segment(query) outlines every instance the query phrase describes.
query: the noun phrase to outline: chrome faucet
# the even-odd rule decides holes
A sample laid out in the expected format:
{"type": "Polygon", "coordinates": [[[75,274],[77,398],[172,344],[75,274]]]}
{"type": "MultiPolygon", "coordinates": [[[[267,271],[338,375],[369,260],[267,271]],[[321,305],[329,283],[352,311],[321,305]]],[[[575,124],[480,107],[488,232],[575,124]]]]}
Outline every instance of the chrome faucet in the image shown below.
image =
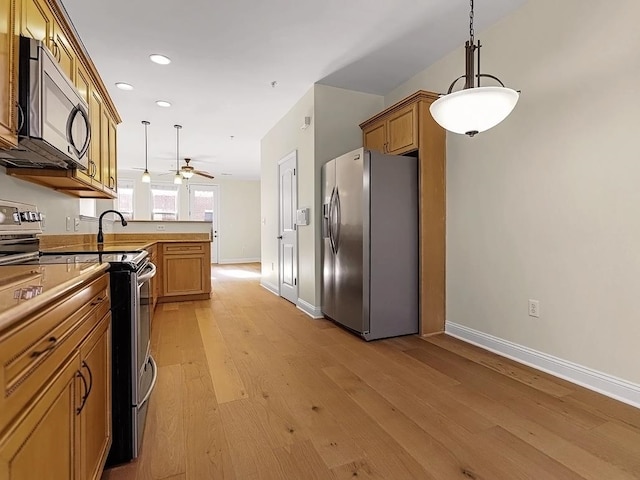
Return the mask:
{"type": "Polygon", "coordinates": [[[104,216],[109,213],[113,213],[119,216],[121,220],[121,225],[126,227],[127,222],[121,213],[115,210],[110,209],[103,212],[99,217],[98,224],[99,224],[97,238],[97,244],[104,244],[104,239],[102,223],[104,216]]]}

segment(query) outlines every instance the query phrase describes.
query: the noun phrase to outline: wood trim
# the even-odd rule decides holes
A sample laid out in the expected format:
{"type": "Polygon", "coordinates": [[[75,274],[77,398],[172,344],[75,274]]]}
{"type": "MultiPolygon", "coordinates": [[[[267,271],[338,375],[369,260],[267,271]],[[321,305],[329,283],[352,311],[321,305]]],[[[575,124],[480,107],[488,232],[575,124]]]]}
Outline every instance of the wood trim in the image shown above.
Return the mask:
{"type": "Polygon", "coordinates": [[[439,98],[439,94],[432,92],[420,90],[396,103],[374,116],[363,122],[359,125],[361,129],[363,129],[387,116],[391,113],[419,100],[424,100],[431,103],[439,98]]]}
{"type": "Polygon", "coordinates": [[[203,300],[207,300],[211,298],[211,293],[202,293],[204,294],[183,295],[164,297],[159,297],[157,301],[158,304],[165,303],[170,303],[188,301],[203,300]]]}
{"type": "Polygon", "coordinates": [[[421,310],[420,335],[431,334],[443,331],[446,317],[445,309],[446,303],[446,280],[445,276],[446,260],[446,133],[433,119],[429,111],[430,101],[421,101],[419,105],[420,111],[419,146],[420,238],[420,286],[421,310]]]}

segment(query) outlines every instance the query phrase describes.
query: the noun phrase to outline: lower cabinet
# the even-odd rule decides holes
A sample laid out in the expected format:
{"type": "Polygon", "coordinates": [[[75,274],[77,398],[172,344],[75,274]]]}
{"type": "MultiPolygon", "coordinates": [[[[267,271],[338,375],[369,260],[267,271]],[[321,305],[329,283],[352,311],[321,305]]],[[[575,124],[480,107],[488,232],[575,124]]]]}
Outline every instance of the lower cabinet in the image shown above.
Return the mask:
{"type": "Polygon", "coordinates": [[[77,413],[80,388],[79,379],[76,375],[80,367],[80,357],[77,351],[45,389],[35,405],[23,415],[0,443],[0,478],[10,480],[44,479],[57,480],[66,480],[80,478],[75,475],[77,459],[76,438],[75,433],[78,422],[77,413]]]}
{"type": "Polygon", "coordinates": [[[4,396],[5,415],[0,417],[0,480],[29,480],[33,479],[64,480],[100,480],[111,441],[111,321],[108,274],[99,278],[28,318],[8,332],[0,332],[0,357],[7,357],[4,371],[0,375],[4,396]],[[29,329],[39,334],[34,337],[29,335],[29,329]],[[50,326],[43,328],[48,321],[50,326]]]}
{"type": "Polygon", "coordinates": [[[80,372],[89,384],[80,406],[79,419],[79,444],[77,449],[80,453],[80,479],[99,479],[102,473],[102,469],[111,444],[111,378],[110,325],[111,315],[108,314],[81,348],[81,361],[80,372]]]}
{"type": "Polygon", "coordinates": [[[162,243],[162,280],[161,301],[178,301],[181,297],[204,298],[209,298],[211,291],[211,268],[210,245],[209,241],[208,242],[162,243]]]}

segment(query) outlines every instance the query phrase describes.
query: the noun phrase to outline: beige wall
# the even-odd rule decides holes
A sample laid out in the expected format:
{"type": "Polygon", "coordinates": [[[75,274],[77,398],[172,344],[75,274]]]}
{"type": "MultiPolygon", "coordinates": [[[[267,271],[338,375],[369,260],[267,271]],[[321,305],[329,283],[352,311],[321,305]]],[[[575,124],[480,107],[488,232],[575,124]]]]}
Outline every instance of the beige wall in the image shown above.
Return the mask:
{"type": "MultiPolygon", "coordinates": [[[[640,3],[635,0],[611,2],[575,0],[533,0],[487,31],[477,33],[484,46],[482,54],[482,71],[499,76],[507,85],[522,90],[521,100],[510,117],[497,127],[472,139],[448,133],[447,158],[447,320],[636,383],[640,383],[638,344],[640,329],[638,301],[640,293],[640,165],[637,140],[640,64],[638,52],[640,3]],[[540,319],[527,316],[527,304],[529,298],[540,300],[540,319]]],[[[464,72],[463,53],[461,48],[395,90],[384,99],[388,105],[420,88],[443,91],[452,79],[464,72]]]]}
{"type": "MultiPolygon", "coordinates": [[[[258,261],[260,257],[260,180],[237,180],[222,178],[211,180],[203,178],[198,178],[190,181],[192,184],[213,185],[219,185],[219,222],[218,226],[219,256],[219,263],[228,263],[236,261],[258,261]]],[[[149,185],[141,182],[141,172],[120,170],[119,175],[120,180],[132,180],[134,184],[134,219],[141,220],[147,220],[151,218],[149,185]]],[[[179,189],[179,220],[187,220],[189,214],[187,189],[184,183],[179,189]]],[[[170,222],[166,222],[167,227],[165,231],[201,231],[202,227],[195,224],[176,224],[173,228],[170,222]]],[[[170,175],[160,176],[152,174],[152,181],[172,184],[174,178],[170,175]]],[[[131,226],[141,231],[147,229],[150,225],[136,226],[134,222],[131,226]]],[[[116,231],[123,230],[116,225],[116,231]]]]}
{"type": "Polygon", "coordinates": [[[299,298],[319,311],[320,305],[320,199],[321,165],[328,160],[362,145],[362,135],[358,124],[382,109],[383,97],[321,85],[314,85],[266,135],[261,142],[262,222],[262,282],[277,290],[278,282],[278,190],[277,162],[295,149],[298,156],[298,208],[310,207],[311,224],[298,229],[298,273],[299,298]],[[312,117],[311,126],[305,130],[300,129],[306,115],[312,117]]]}
{"type": "MultiPolygon", "coordinates": [[[[261,217],[262,225],[261,236],[262,282],[272,288],[278,289],[278,202],[278,161],[294,150],[297,151],[298,207],[312,207],[314,200],[314,132],[315,128],[314,109],[314,91],[312,87],[292,108],[265,136],[261,142],[261,217]],[[305,130],[300,129],[306,115],[312,117],[311,126],[305,130]]],[[[315,224],[298,228],[299,283],[299,297],[311,303],[315,302],[315,263],[313,258],[314,246],[315,224]]]]}

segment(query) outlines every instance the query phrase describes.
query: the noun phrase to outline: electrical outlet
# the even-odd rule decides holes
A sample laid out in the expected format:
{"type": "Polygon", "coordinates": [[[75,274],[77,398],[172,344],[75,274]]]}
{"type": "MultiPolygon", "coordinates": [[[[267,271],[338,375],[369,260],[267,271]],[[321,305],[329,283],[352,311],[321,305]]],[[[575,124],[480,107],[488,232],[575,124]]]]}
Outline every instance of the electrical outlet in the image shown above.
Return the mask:
{"type": "Polygon", "coordinates": [[[528,302],[528,308],[529,316],[538,318],[540,316],[539,305],[539,301],[537,300],[529,299],[528,302]]]}
{"type": "Polygon", "coordinates": [[[80,223],[80,219],[79,217],[75,217],[74,220],[74,230],[75,232],[79,231],[80,223]]]}
{"type": "Polygon", "coordinates": [[[72,217],[68,216],[66,218],[66,231],[69,232],[72,230],[72,223],[71,218],[72,217]]]}
{"type": "Polygon", "coordinates": [[[157,225],[156,227],[158,231],[164,231],[166,230],[166,226],[164,225],[157,225]]]}

